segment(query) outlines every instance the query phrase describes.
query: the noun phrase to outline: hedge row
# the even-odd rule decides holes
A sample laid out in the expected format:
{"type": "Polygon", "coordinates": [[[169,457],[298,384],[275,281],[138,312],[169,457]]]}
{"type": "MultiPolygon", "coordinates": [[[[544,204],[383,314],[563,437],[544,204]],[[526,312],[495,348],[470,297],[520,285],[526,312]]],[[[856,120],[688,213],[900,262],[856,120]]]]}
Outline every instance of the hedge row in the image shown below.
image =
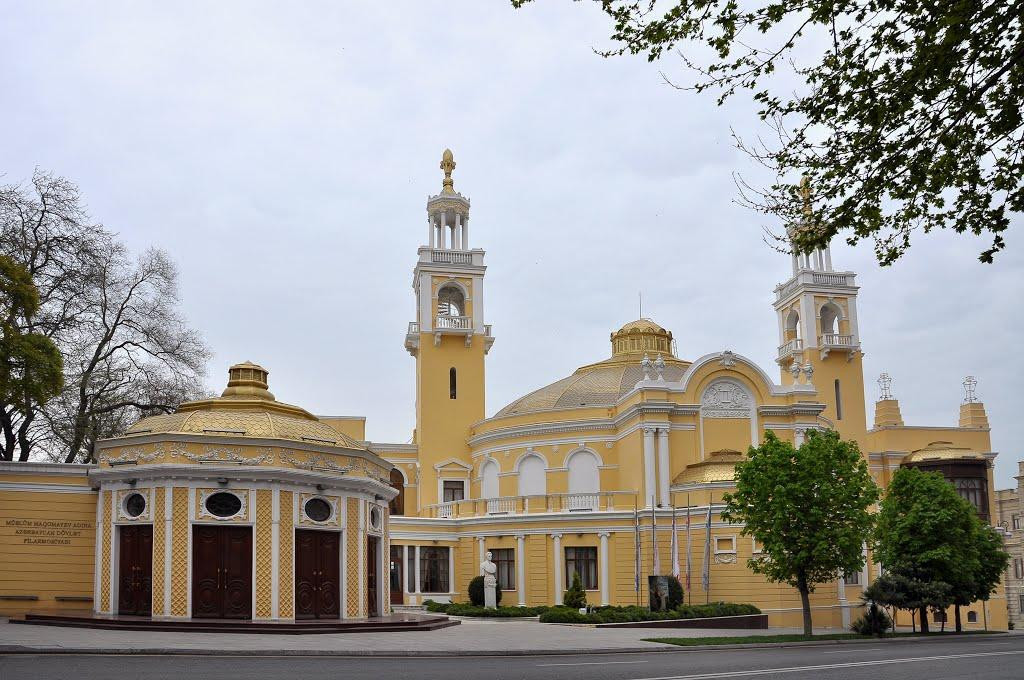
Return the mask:
{"type": "Polygon", "coordinates": [[[437,613],[444,613],[455,616],[482,617],[497,617],[502,618],[538,616],[552,608],[546,606],[530,607],[500,607],[493,609],[477,606],[467,603],[443,603],[427,600],[425,604],[427,611],[437,613]]]}
{"type": "Polygon", "coordinates": [[[657,612],[636,606],[618,607],[597,607],[587,614],[581,614],[576,610],[563,607],[555,607],[540,615],[540,621],[548,623],[619,623],[676,619],[710,618],[724,616],[761,614],[760,610],[752,604],[716,602],[705,605],[683,605],[673,611],[657,612]]]}

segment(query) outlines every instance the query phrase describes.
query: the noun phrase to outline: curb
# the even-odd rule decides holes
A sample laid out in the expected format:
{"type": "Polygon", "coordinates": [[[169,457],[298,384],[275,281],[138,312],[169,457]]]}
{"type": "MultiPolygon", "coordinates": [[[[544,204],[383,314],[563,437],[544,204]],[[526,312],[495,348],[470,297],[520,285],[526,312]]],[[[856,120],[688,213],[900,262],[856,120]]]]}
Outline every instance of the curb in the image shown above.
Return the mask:
{"type": "MultiPolygon", "coordinates": [[[[802,641],[792,642],[679,646],[663,643],[658,647],[590,648],[576,648],[537,650],[462,650],[440,651],[388,650],[315,650],[295,649],[273,650],[264,649],[244,650],[226,650],[203,648],[112,648],[91,647],[86,648],[14,645],[0,645],[0,655],[23,655],[44,654],[67,655],[134,655],[261,657],[299,656],[320,657],[408,657],[431,658],[461,657],[546,656],[569,656],[591,654],[675,653],[827,646],[890,643],[906,641],[921,643],[948,642],[950,637],[961,639],[978,637],[977,635],[947,636],[918,636],[882,639],[802,641]]],[[[1006,632],[991,632],[982,636],[1007,636],[1006,632]]]]}

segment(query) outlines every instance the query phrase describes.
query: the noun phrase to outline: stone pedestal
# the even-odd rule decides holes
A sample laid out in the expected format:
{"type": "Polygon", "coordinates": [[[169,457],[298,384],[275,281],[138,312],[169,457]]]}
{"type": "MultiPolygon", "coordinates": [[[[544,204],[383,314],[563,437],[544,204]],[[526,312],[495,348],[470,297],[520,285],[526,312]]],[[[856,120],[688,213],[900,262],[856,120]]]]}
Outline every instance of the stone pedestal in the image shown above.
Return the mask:
{"type": "Polygon", "coordinates": [[[485,576],[484,589],[484,599],[486,608],[497,608],[496,583],[496,579],[492,576],[485,576]]]}

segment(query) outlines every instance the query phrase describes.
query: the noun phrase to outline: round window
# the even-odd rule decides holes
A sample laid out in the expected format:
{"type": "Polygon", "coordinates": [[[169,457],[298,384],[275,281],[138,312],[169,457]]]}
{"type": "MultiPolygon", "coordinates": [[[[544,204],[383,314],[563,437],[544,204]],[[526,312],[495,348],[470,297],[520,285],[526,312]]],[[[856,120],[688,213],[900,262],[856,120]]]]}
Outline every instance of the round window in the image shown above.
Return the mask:
{"type": "Polygon", "coordinates": [[[307,517],[312,520],[318,522],[323,522],[328,520],[332,513],[331,505],[326,501],[320,498],[312,498],[305,502],[304,510],[307,517]]]}
{"type": "Polygon", "coordinates": [[[370,513],[370,519],[371,527],[378,530],[381,526],[381,510],[377,507],[372,507],[370,513]]]}
{"type": "Polygon", "coordinates": [[[146,501],[144,496],[139,493],[132,493],[124,500],[124,511],[129,517],[136,518],[144,513],[146,506],[146,501]]]}
{"type": "Polygon", "coordinates": [[[211,495],[206,499],[205,504],[206,510],[211,514],[215,516],[225,518],[235,516],[241,509],[242,503],[238,496],[231,493],[223,492],[219,492],[211,495]]]}

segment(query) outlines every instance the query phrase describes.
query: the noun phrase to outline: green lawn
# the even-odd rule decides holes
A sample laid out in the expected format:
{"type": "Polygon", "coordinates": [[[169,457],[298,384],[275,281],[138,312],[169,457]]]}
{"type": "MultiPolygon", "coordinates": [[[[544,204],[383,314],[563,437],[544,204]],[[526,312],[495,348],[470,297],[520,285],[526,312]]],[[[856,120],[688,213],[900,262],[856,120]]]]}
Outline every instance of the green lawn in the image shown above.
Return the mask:
{"type": "MultiPolygon", "coordinates": [[[[746,636],[724,637],[681,638],[675,637],[645,638],[644,641],[656,642],[681,646],[691,646],[737,644],[785,643],[794,642],[844,640],[875,640],[879,638],[851,633],[833,633],[808,636],[797,634],[752,635],[746,636]]],[[[1001,631],[966,631],[959,634],[952,632],[930,632],[927,637],[997,633],[1001,631]]],[[[886,635],[885,638],[914,636],[915,637],[925,636],[921,633],[899,632],[900,633],[886,635]]]]}

